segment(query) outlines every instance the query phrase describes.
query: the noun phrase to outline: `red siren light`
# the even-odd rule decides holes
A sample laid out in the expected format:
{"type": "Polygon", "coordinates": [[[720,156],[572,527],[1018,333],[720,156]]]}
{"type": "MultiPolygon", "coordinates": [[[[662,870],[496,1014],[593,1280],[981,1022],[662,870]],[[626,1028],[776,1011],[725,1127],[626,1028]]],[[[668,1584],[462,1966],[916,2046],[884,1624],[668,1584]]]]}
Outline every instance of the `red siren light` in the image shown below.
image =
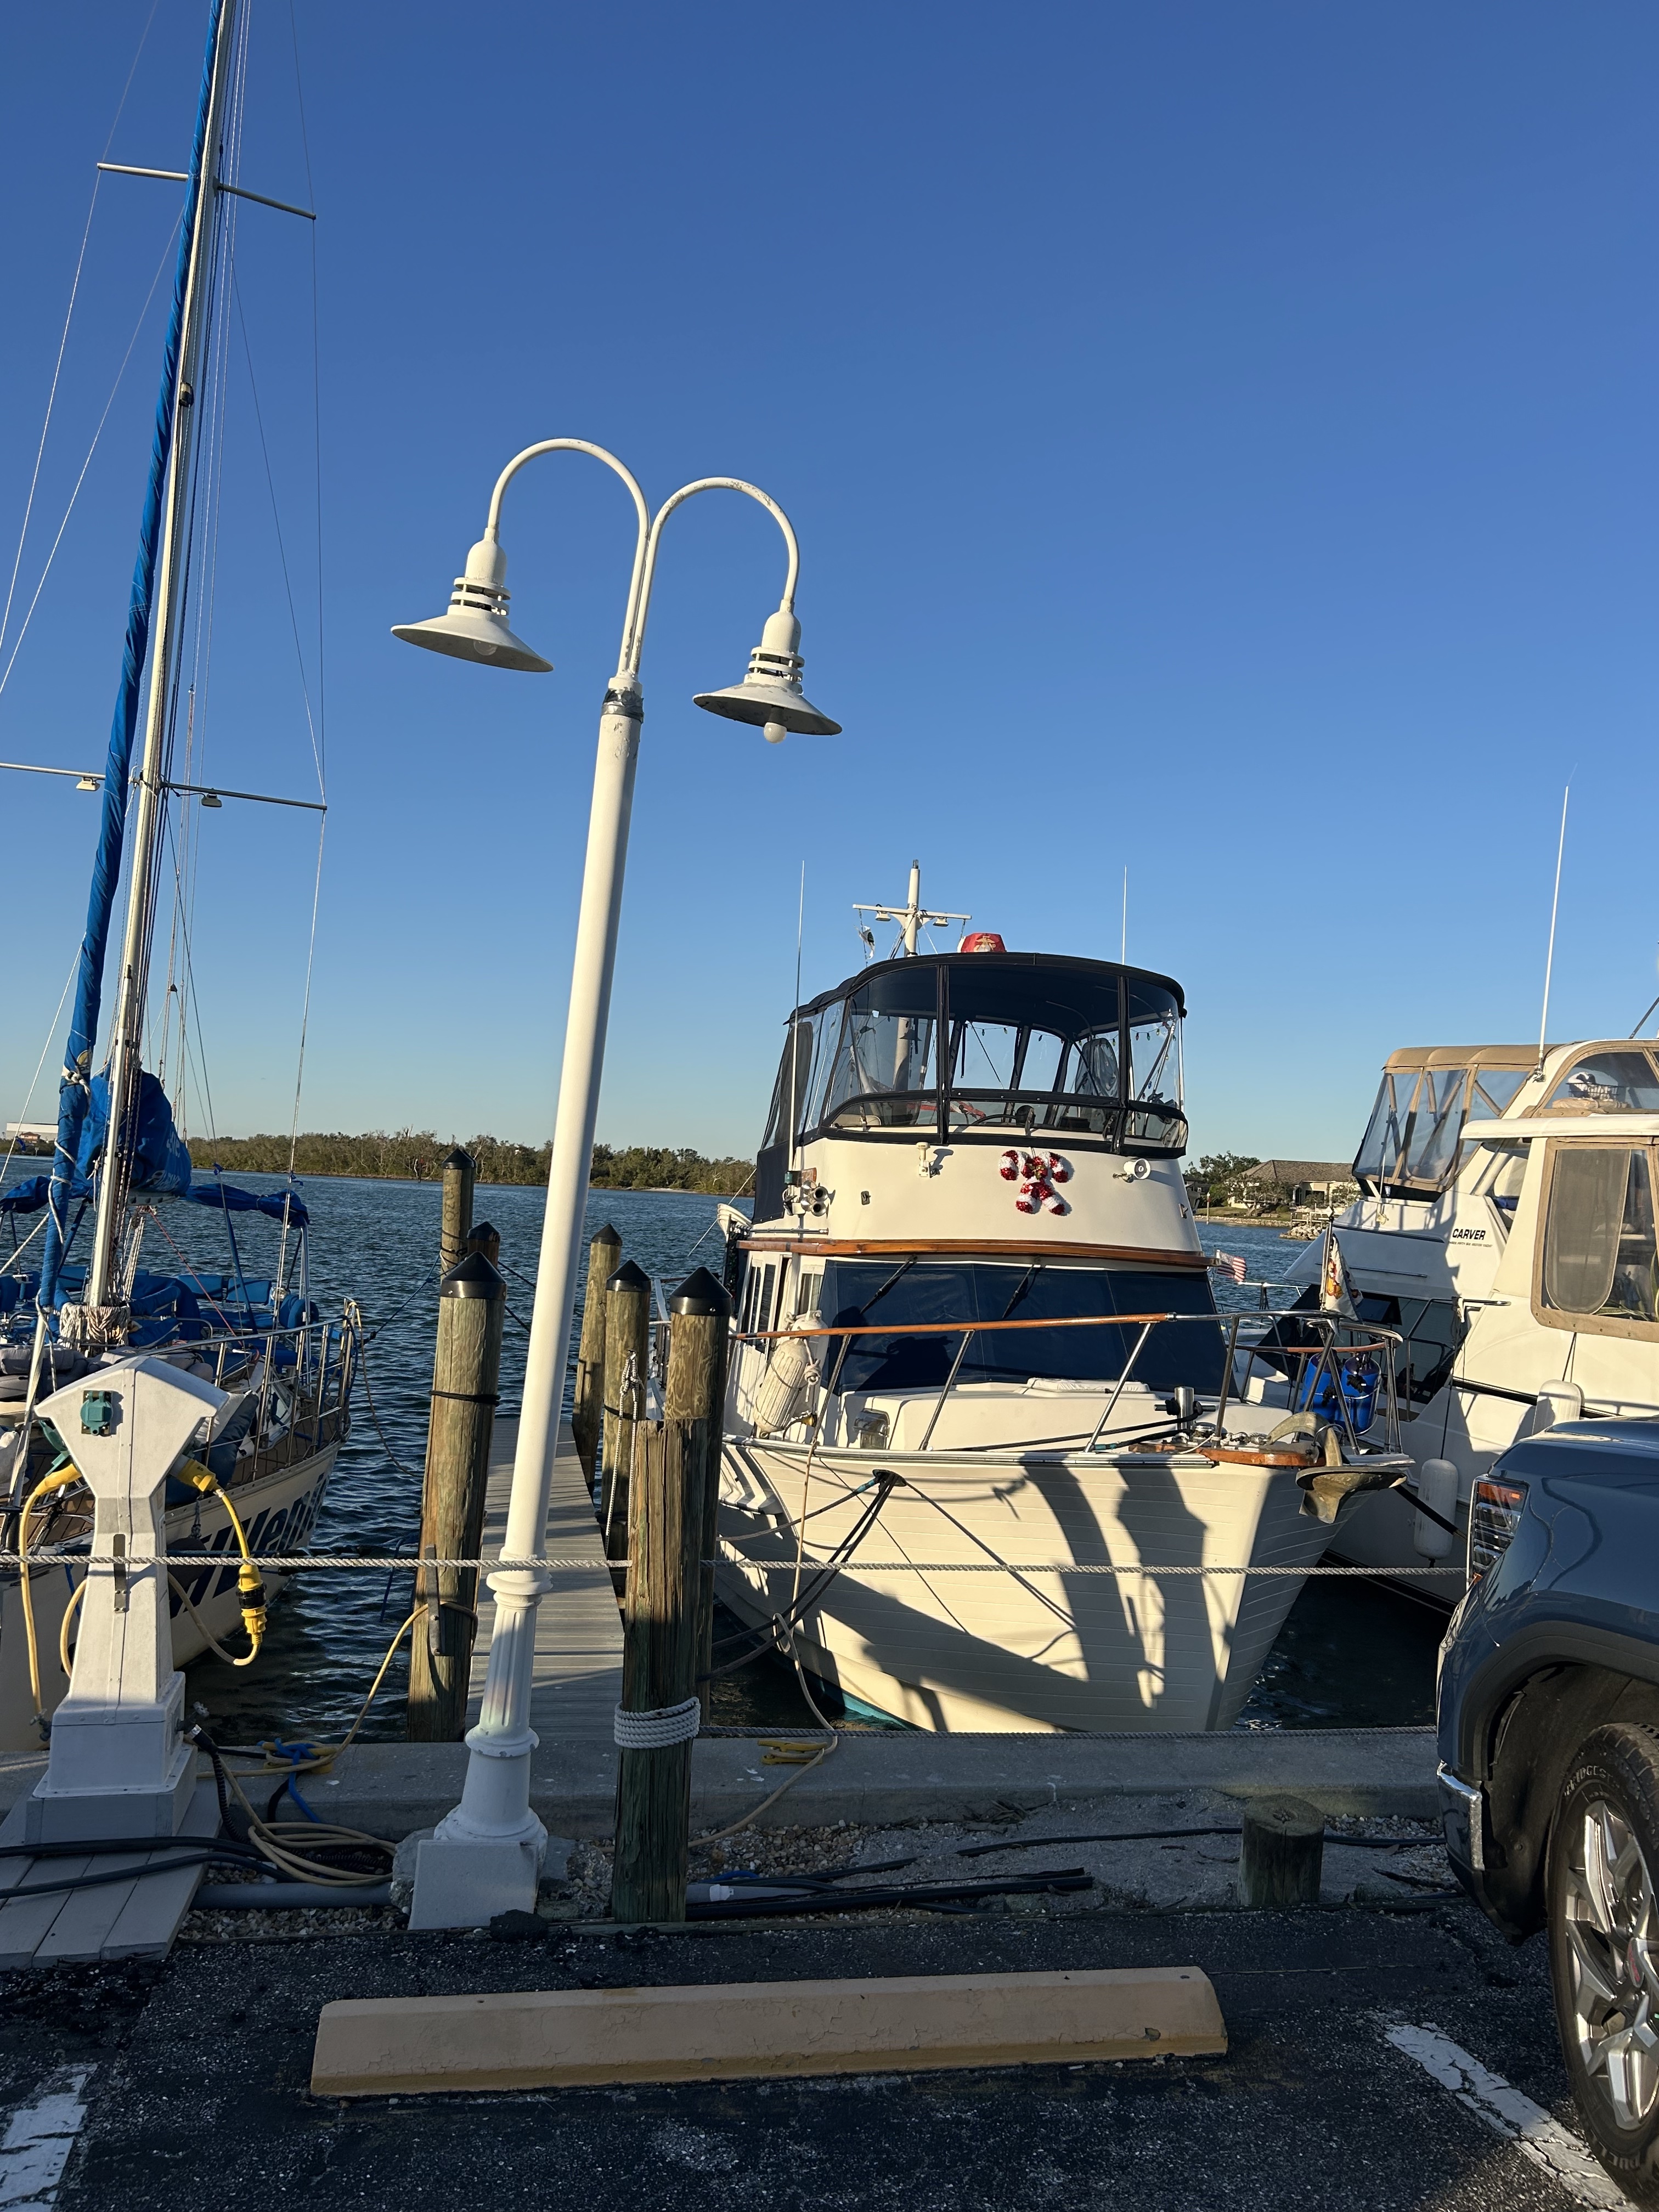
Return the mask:
{"type": "Polygon", "coordinates": [[[967,933],[960,941],[958,950],[961,953],[1006,952],[1006,947],[1001,934],[993,932],[983,931],[967,933]]]}

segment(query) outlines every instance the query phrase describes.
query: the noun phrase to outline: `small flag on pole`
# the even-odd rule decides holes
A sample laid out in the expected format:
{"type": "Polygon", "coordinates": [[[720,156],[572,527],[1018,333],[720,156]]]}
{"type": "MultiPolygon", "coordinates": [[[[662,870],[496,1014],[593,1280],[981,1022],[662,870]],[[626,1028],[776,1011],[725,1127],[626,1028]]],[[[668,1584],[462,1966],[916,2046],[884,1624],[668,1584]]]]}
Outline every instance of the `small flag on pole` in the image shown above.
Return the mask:
{"type": "Polygon", "coordinates": [[[1210,1264],[1212,1270],[1237,1284],[1242,1284],[1246,1280],[1248,1270],[1246,1258],[1217,1250],[1212,1256],[1210,1264]]]}
{"type": "Polygon", "coordinates": [[[1321,1310],[1352,1320],[1358,1319],[1357,1306],[1334,1232],[1328,1229],[1325,1233],[1321,1289],[1321,1310]]]}

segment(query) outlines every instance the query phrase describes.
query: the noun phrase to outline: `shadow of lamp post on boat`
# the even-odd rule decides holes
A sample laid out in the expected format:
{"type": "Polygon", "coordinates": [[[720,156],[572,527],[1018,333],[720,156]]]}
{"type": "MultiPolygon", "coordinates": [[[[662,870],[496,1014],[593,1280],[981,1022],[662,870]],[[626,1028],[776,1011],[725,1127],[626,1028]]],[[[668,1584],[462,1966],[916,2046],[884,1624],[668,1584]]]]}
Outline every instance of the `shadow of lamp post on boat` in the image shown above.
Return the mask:
{"type": "Polygon", "coordinates": [[[548,1584],[544,1569],[532,1564],[543,1552],[613,977],[633,787],[643,710],[639,671],[660,536],[668,515],[699,492],[725,489],[756,500],[776,521],[788,549],[785,588],[740,684],[695,696],[704,710],[761,728],[769,744],[798,734],[836,736],[841,727],[804,698],[794,599],[799,568],[797,538],[785,511],[761,489],[732,477],[701,479],[678,489],[652,517],[637,480],[616,456],[587,441],[554,438],[526,447],[505,466],[492,493],[483,537],[471,549],[446,612],[427,622],[394,627],[393,636],[434,653],[523,672],[550,673],[552,665],[511,631],[499,526],[503,495],[527,461],[550,453],[583,453],[615,471],[633,498],[638,529],[617,666],[603,700],[567,1027],[527,1361],[501,1566],[488,1578],[497,1605],[480,1718],[466,1737],[471,1753],[461,1799],[418,1852],[411,1926],[475,1926],[498,1911],[533,1906],[546,1832],[529,1802],[531,1756],[537,1740],[528,1723],[537,1608],[548,1584]]]}

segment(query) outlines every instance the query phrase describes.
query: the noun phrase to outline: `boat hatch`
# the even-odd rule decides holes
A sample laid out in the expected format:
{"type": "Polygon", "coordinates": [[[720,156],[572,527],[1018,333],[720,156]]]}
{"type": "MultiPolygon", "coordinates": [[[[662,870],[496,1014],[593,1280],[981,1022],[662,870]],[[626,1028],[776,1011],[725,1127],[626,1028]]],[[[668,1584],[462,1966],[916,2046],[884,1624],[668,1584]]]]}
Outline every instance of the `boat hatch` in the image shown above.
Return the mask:
{"type": "Polygon", "coordinates": [[[1352,1166],[1355,1178],[1368,1196],[1430,1198],[1447,1188],[1457,1171],[1466,1124],[1503,1117],[1537,1064],[1535,1046],[1498,1045],[1408,1049],[1395,1053],[1386,1064],[1373,1112],[1352,1166]]]}
{"type": "Polygon", "coordinates": [[[1182,992],[1171,980],[1113,964],[1054,957],[994,952],[905,958],[874,966],[796,1013],[781,1065],[763,1149],[786,1146],[792,1124],[799,1139],[900,1131],[943,1142],[1029,1130],[1099,1139],[1108,1148],[1177,1156],[1186,1146],[1181,1065],[1182,992]]]}

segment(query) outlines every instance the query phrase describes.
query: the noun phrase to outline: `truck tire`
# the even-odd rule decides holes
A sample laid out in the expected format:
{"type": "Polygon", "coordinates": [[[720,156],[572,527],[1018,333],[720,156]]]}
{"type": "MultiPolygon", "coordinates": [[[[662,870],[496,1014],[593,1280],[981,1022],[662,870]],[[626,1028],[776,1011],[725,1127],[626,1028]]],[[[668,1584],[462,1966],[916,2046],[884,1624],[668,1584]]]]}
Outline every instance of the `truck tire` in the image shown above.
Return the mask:
{"type": "Polygon", "coordinates": [[[1659,2207],[1659,1731],[1621,1722],[1599,1727],[1587,1737],[1564,1778],[1551,1830],[1547,1875],[1547,1922],[1553,1988],[1562,2047],[1576,2102],[1598,2159],[1636,2203],[1659,2207]]]}

